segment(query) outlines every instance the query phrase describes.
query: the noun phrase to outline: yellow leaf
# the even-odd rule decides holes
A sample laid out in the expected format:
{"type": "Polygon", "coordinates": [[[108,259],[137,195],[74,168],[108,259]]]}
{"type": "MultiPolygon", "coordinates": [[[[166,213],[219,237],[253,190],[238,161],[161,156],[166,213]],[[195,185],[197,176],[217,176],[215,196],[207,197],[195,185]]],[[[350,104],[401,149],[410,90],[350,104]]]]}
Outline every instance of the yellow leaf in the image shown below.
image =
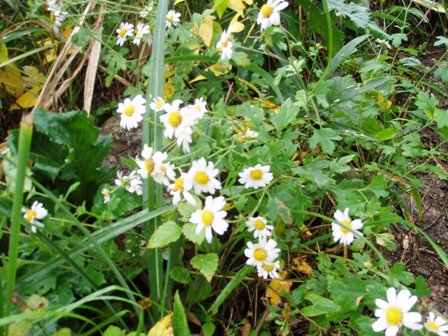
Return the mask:
{"type": "Polygon", "coordinates": [[[304,260],[299,256],[300,257],[293,258],[294,266],[291,268],[299,272],[307,275],[310,276],[312,275],[313,271],[312,267],[304,260]]]}
{"type": "Polygon", "coordinates": [[[19,69],[15,64],[10,64],[0,69],[0,82],[4,85],[6,92],[16,98],[20,97],[23,93],[23,87],[24,83],[19,69]]]}
{"type": "Polygon", "coordinates": [[[68,40],[71,34],[72,34],[73,28],[71,26],[67,26],[63,28],[60,33],[68,40]]]}
{"type": "Polygon", "coordinates": [[[175,89],[175,87],[173,83],[171,78],[169,78],[165,81],[163,99],[166,101],[168,101],[173,97],[175,89]]]}
{"type": "Polygon", "coordinates": [[[286,278],[288,274],[285,270],[284,272],[279,273],[279,279],[274,279],[270,281],[269,286],[266,290],[266,297],[270,299],[270,304],[274,306],[278,306],[281,302],[281,300],[280,295],[281,295],[283,291],[288,292],[289,292],[292,285],[292,282],[288,281],[285,281],[286,278]]]}
{"type": "Polygon", "coordinates": [[[34,87],[30,90],[25,93],[17,99],[15,103],[11,105],[10,110],[26,109],[34,106],[38,97],[38,93],[40,92],[41,88],[41,86],[37,86],[39,87],[34,87]]]}
{"type": "Polygon", "coordinates": [[[174,6],[179,3],[183,2],[185,0],[176,0],[173,5],[174,6]]]}
{"type": "Polygon", "coordinates": [[[280,110],[280,106],[268,100],[264,100],[259,98],[253,98],[258,101],[259,101],[265,105],[267,107],[274,110],[274,112],[278,113],[280,110]]]}
{"type": "Polygon", "coordinates": [[[377,97],[379,108],[382,109],[388,109],[392,106],[392,102],[388,100],[386,100],[379,92],[378,95],[378,99],[377,97]]]}
{"type": "MultiPolygon", "coordinates": [[[[223,67],[223,65],[219,63],[217,63],[205,69],[205,71],[212,71],[214,75],[218,77],[228,73],[232,68],[233,67],[229,64],[227,67],[223,67]]],[[[193,79],[189,82],[192,83],[197,82],[203,80],[207,78],[202,75],[198,75],[193,79]]]]}
{"type": "Polygon", "coordinates": [[[228,8],[229,8],[239,13],[242,13],[244,10],[246,6],[242,0],[228,0],[228,8]]]}
{"type": "MultiPolygon", "coordinates": [[[[47,64],[53,62],[57,57],[57,56],[55,48],[50,48],[44,52],[45,58],[42,63],[45,64],[47,64]]],[[[54,44],[53,43],[53,41],[49,38],[48,38],[44,40],[43,45],[45,46],[54,44]]],[[[39,43],[37,44],[41,44],[43,43],[39,43]]]]}
{"type": "Polygon", "coordinates": [[[0,43],[0,63],[6,62],[9,58],[8,54],[8,50],[5,44],[1,42],[0,43]]]}
{"type": "Polygon", "coordinates": [[[241,15],[240,13],[237,13],[232,19],[229,25],[228,32],[233,33],[238,33],[244,30],[245,27],[244,26],[242,23],[238,22],[238,20],[241,15]]]}
{"type": "Polygon", "coordinates": [[[148,336],[174,336],[172,325],[172,313],[170,313],[152,327],[148,334],[148,336]]]}
{"type": "Polygon", "coordinates": [[[199,35],[207,46],[210,47],[212,42],[213,32],[213,20],[209,19],[202,21],[199,27],[199,32],[198,30],[199,35]]]}
{"type": "Polygon", "coordinates": [[[39,71],[36,67],[32,66],[24,66],[22,69],[25,74],[24,78],[23,79],[27,87],[34,87],[43,85],[46,79],[45,75],[39,71]]]}

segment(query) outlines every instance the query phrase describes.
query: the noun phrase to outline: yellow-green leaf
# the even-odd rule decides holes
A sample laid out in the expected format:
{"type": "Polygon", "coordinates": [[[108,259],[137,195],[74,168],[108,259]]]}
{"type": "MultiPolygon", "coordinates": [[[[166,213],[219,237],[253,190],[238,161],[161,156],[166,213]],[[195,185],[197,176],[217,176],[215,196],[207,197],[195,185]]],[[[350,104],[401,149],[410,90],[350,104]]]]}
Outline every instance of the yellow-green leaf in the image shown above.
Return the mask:
{"type": "Polygon", "coordinates": [[[5,44],[1,42],[0,43],[0,63],[6,62],[9,59],[8,54],[8,50],[5,44]]]}
{"type": "Polygon", "coordinates": [[[210,47],[212,42],[213,34],[213,20],[211,19],[207,19],[202,21],[199,27],[199,34],[202,39],[207,46],[210,47]]]}
{"type": "Polygon", "coordinates": [[[10,110],[26,109],[29,108],[34,107],[35,104],[39,95],[38,94],[40,91],[42,87],[41,86],[37,86],[28,91],[18,98],[15,103],[11,105],[10,110]]]}
{"type": "Polygon", "coordinates": [[[33,88],[33,87],[42,86],[44,83],[46,79],[45,75],[41,72],[36,67],[32,66],[24,66],[22,69],[25,74],[23,78],[24,81],[27,86],[33,88]]]}
{"type": "Polygon", "coordinates": [[[148,336],[174,336],[172,325],[172,313],[170,313],[161,320],[154,325],[154,327],[149,331],[148,336]]]}
{"type": "Polygon", "coordinates": [[[15,97],[16,98],[20,97],[23,93],[23,87],[24,83],[19,69],[15,64],[10,64],[0,69],[0,83],[2,83],[7,93],[15,97]]]}

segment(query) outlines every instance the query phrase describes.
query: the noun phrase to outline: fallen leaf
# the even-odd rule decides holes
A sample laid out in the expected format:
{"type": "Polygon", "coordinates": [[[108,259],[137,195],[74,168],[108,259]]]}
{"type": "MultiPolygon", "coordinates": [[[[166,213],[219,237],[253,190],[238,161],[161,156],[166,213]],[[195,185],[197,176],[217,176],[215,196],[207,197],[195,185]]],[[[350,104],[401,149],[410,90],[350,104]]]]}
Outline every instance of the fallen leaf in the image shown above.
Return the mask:
{"type": "Polygon", "coordinates": [[[148,336],[174,336],[174,334],[172,324],[172,313],[170,313],[161,320],[156,323],[151,329],[148,333],[148,336]]]}
{"type": "Polygon", "coordinates": [[[271,306],[278,306],[281,302],[281,295],[283,291],[288,292],[289,292],[292,285],[292,282],[285,280],[288,274],[285,270],[284,272],[279,273],[279,279],[274,279],[270,281],[269,286],[266,290],[266,297],[269,298],[271,306]]]}
{"type": "Polygon", "coordinates": [[[34,107],[35,104],[39,95],[38,94],[40,91],[42,87],[41,86],[37,86],[28,91],[18,98],[15,103],[11,105],[10,110],[14,110],[25,109],[29,108],[34,107]]]}
{"type": "Polygon", "coordinates": [[[312,275],[313,271],[312,267],[304,260],[299,256],[295,258],[293,258],[294,265],[291,268],[299,272],[307,275],[310,276],[312,275]]]}

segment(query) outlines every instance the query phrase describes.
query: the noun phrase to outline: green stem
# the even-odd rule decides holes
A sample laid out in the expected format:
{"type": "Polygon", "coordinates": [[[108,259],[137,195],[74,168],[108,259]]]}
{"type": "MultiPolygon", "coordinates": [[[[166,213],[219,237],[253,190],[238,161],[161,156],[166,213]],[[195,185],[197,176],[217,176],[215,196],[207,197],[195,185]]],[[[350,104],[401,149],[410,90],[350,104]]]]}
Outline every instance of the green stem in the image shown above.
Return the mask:
{"type": "MultiPolygon", "coordinates": [[[[150,101],[156,97],[163,97],[164,89],[164,67],[165,45],[165,25],[169,2],[168,0],[161,0],[158,4],[153,43],[152,54],[148,64],[150,68],[150,73],[149,84],[146,94],[148,119],[143,124],[143,135],[142,140],[143,144],[151,144],[155,151],[162,149],[162,134],[163,130],[159,121],[159,114],[153,111],[148,108],[150,101]]],[[[145,260],[148,273],[150,290],[154,305],[153,317],[156,321],[163,315],[164,311],[165,303],[160,301],[163,295],[163,266],[162,251],[159,249],[150,249],[146,251],[145,260]],[[162,307],[159,311],[157,307],[162,307]]],[[[142,204],[144,208],[153,210],[161,207],[163,199],[162,186],[149,179],[144,185],[142,204]]],[[[144,230],[145,238],[148,240],[159,225],[160,220],[156,218],[153,220],[149,221],[144,224],[144,230]]]]}
{"type": "MultiPolygon", "coordinates": [[[[4,316],[9,316],[12,308],[12,298],[16,280],[17,262],[19,246],[19,239],[21,223],[21,210],[23,205],[24,187],[26,175],[27,164],[30,152],[33,126],[32,123],[31,115],[23,116],[20,126],[20,131],[17,162],[16,166],[17,172],[11,217],[11,227],[9,239],[9,246],[7,268],[7,283],[6,296],[4,299],[4,316]]],[[[5,334],[8,334],[8,326],[1,331],[5,334]]]]}
{"type": "Polygon", "coordinates": [[[254,272],[254,268],[246,265],[246,266],[241,269],[227,285],[221,292],[214,302],[210,307],[207,312],[212,315],[218,314],[217,313],[220,306],[228,297],[232,292],[245,278],[249,273],[254,272]]]}

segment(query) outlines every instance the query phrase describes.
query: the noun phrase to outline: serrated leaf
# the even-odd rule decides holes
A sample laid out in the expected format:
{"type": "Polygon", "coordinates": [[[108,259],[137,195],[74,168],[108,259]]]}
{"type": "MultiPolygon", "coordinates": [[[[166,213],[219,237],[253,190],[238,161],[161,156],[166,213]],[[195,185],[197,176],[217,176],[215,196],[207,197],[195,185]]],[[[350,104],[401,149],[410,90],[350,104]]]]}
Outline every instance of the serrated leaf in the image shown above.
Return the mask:
{"type": "Polygon", "coordinates": [[[386,176],[382,174],[381,174],[374,176],[371,182],[366,188],[373,192],[376,196],[381,197],[387,197],[389,194],[387,190],[388,189],[388,185],[386,176]]]}
{"type": "Polygon", "coordinates": [[[447,38],[443,36],[438,36],[436,37],[437,41],[434,44],[434,46],[441,46],[443,45],[448,48],[448,38],[447,38]]]}
{"type": "Polygon", "coordinates": [[[436,110],[434,113],[434,119],[436,122],[438,127],[441,128],[448,126],[448,111],[446,110],[436,109],[436,110]]]}
{"type": "Polygon", "coordinates": [[[199,245],[204,241],[205,237],[203,231],[199,234],[196,233],[196,231],[197,225],[189,223],[183,225],[182,230],[183,233],[186,238],[192,242],[199,245]]]}
{"type": "Polygon", "coordinates": [[[285,128],[296,121],[296,117],[299,111],[299,108],[293,105],[291,100],[289,99],[282,104],[279,113],[271,113],[270,119],[272,123],[275,127],[277,132],[279,133],[285,128]]]}
{"type": "Polygon", "coordinates": [[[209,282],[210,282],[218,267],[218,261],[219,259],[217,254],[215,253],[208,253],[210,254],[206,254],[198,255],[191,259],[191,265],[200,271],[209,282]]]}
{"type": "Polygon", "coordinates": [[[431,97],[427,92],[421,91],[417,94],[417,99],[415,103],[417,107],[419,107],[428,117],[428,118],[432,120],[434,116],[433,115],[434,111],[439,103],[439,102],[435,97],[431,95],[431,97]]]}
{"type": "Polygon", "coordinates": [[[182,232],[181,228],[177,224],[171,221],[165,223],[158,227],[150,238],[148,243],[147,248],[157,248],[164,247],[171,243],[175,241],[181,236],[182,232]]]}
{"type": "Polygon", "coordinates": [[[189,329],[185,312],[184,308],[179,295],[178,291],[176,291],[174,298],[174,303],[172,319],[172,323],[173,327],[174,335],[179,336],[190,336],[191,334],[189,330],[189,329]]]}
{"type": "Polygon", "coordinates": [[[322,129],[315,129],[313,135],[309,140],[310,148],[314,150],[319,146],[320,146],[323,152],[327,154],[333,154],[336,146],[333,140],[338,140],[342,139],[337,132],[329,128],[324,128],[322,129]]]}
{"type": "Polygon", "coordinates": [[[341,308],[340,306],[336,304],[331,300],[323,297],[319,295],[312,293],[308,293],[304,298],[309,301],[313,302],[313,305],[303,308],[302,311],[305,316],[311,317],[328,314],[329,313],[333,313],[341,308]]]}
{"type": "Polygon", "coordinates": [[[407,41],[408,39],[407,35],[403,33],[396,33],[391,35],[392,41],[392,45],[396,48],[397,48],[401,45],[402,41],[407,41]]]}

